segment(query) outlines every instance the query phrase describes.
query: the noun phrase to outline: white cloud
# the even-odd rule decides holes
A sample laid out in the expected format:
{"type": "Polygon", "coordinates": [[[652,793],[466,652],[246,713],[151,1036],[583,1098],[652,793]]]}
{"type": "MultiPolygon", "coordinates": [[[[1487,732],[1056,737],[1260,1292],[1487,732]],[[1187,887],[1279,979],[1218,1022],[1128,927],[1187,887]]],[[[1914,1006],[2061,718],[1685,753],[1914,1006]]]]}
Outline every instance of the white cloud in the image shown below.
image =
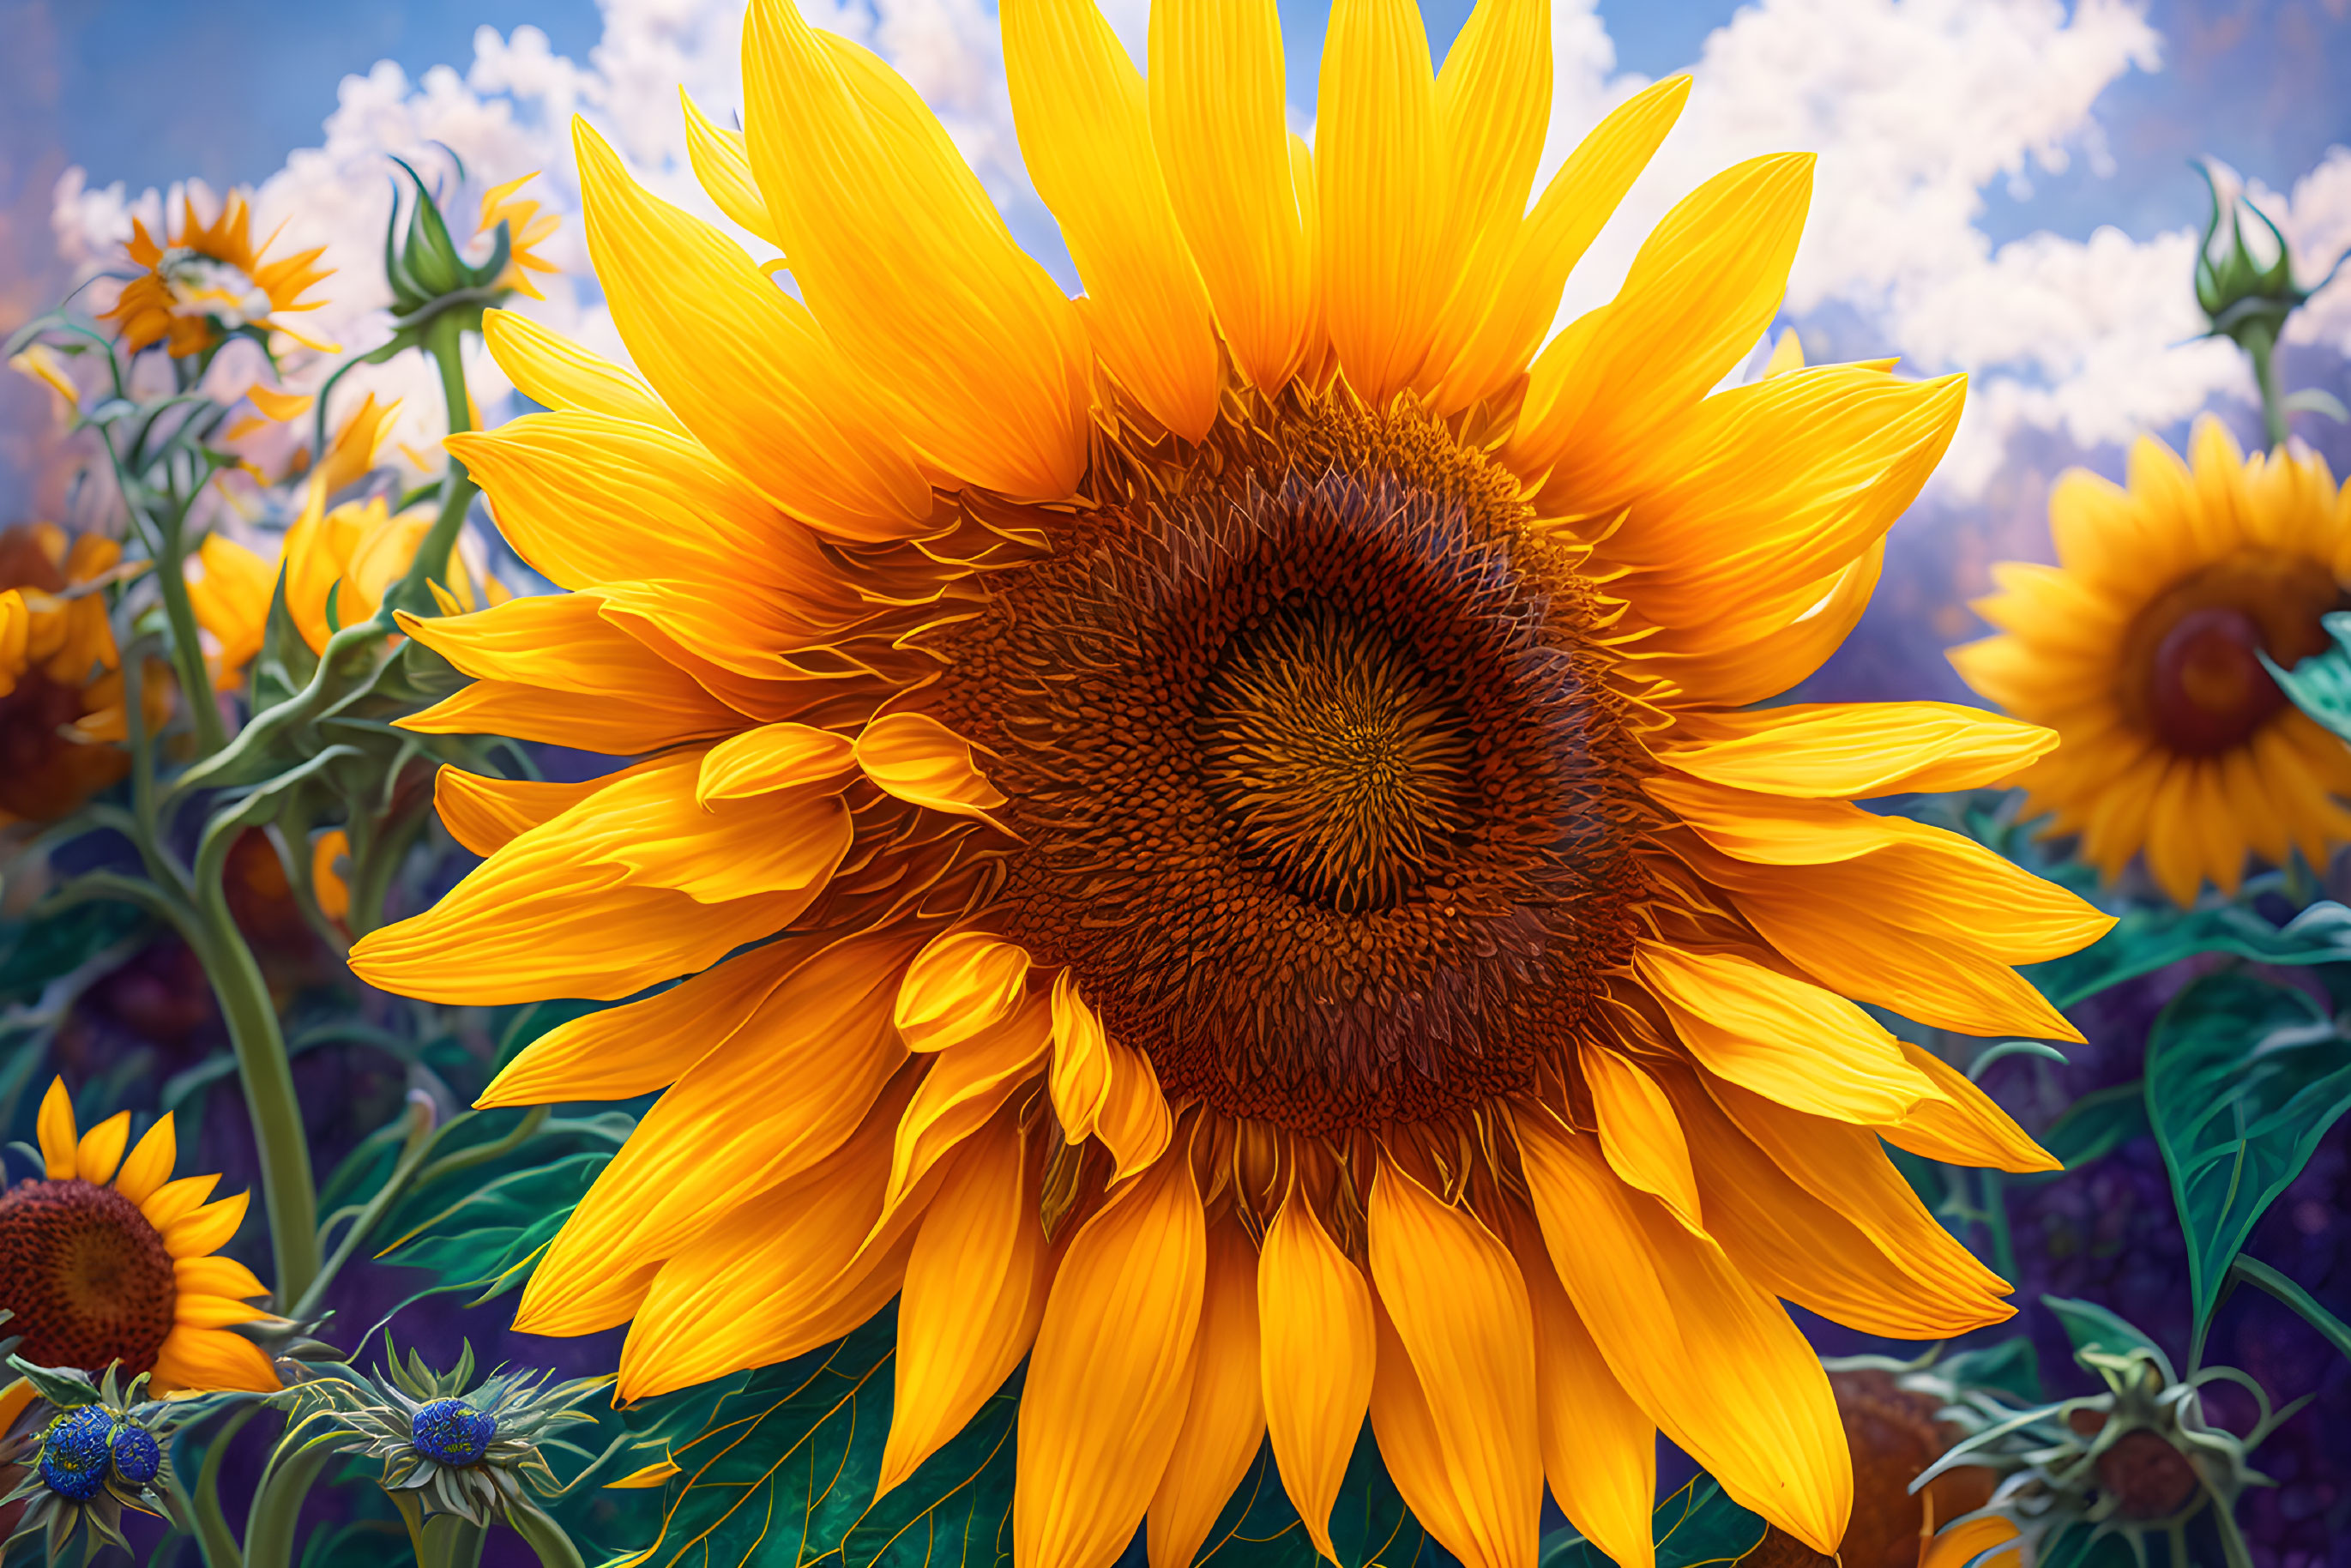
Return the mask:
{"type": "MultiPolygon", "coordinates": [[[[1685,119],[1571,281],[1562,319],[1613,294],[1640,239],[1673,202],[1721,168],[1761,152],[1800,148],[1820,154],[1813,210],[1787,308],[1926,371],[1966,369],[1974,378],[1970,409],[1940,482],[1957,497],[1982,493],[2018,437],[2046,431],[2092,448],[2178,422],[2218,398],[2250,398],[2250,379],[2228,344],[2190,340],[2202,327],[2186,285],[2196,238],[2187,228],[2137,240],[2109,228],[2081,241],[2043,233],[1995,246],[1982,228],[1987,189],[2027,190],[2036,174],[2108,160],[2095,105],[2125,73],[2162,68],[2162,41],[2127,0],[1761,0],[1707,39],[1685,119]]],[[[257,196],[264,225],[285,221],[284,245],[324,244],[339,271],[318,324],[352,348],[385,333],[377,258],[390,195],[388,152],[434,158],[433,142],[453,148],[484,183],[541,168],[538,193],[566,214],[553,253],[567,270],[532,312],[611,354],[620,350],[582,254],[568,121],[583,112],[657,192],[723,224],[690,177],[677,97],[681,84],[722,122],[739,110],[741,0],[603,0],[604,37],[584,63],[553,54],[536,29],[481,30],[466,73],[438,68],[413,83],[389,62],[345,81],[320,146],[296,152],[257,196]]],[[[1028,184],[1010,118],[990,0],[808,0],[809,19],[866,43],[897,66],[933,105],[1023,242],[1067,275],[1056,232],[1028,184]]],[[[1593,0],[1555,0],[1554,112],[1546,171],[1641,79],[1617,70],[1615,50],[1593,0]]],[[[2324,262],[2351,244],[2351,150],[2337,149],[2283,196],[2258,191],[2306,260],[2324,262]]],[[[84,189],[76,171],[59,186],[55,220],[67,257],[88,265],[111,254],[134,209],[158,201],[84,189]]],[[[406,402],[401,438],[424,447],[440,435],[437,390],[420,357],[349,378],[406,402]]],[[[2298,318],[2292,339],[2351,352],[2351,279],[2298,318]]],[[[1107,0],[1107,15],[1140,64],[1145,52],[1148,0],[1107,0]]],[[[468,370],[475,397],[487,407],[507,389],[486,357],[468,370]]],[[[325,366],[296,364],[296,382],[315,381],[325,366]]]]}

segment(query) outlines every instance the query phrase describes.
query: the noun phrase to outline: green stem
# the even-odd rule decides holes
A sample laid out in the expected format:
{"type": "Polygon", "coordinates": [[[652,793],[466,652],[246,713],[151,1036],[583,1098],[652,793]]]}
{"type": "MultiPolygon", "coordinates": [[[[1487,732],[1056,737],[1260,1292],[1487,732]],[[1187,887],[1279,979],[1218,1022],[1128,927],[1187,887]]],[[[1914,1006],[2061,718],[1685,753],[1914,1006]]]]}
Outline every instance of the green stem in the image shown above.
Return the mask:
{"type": "Polygon", "coordinates": [[[322,1469],[334,1456],[332,1449],[321,1445],[308,1448],[269,1467],[257,1490],[248,1521],[244,1568],[291,1568],[296,1533],[301,1505],[322,1469]]]}
{"type": "Polygon", "coordinates": [[[582,1556],[563,1530],[552,1518],[526,1500],[509,1506],[507,1515],[508,1522],[535,1552],[543,1568],[585,1568],[582,1556]]]}
{"type": "Polygon", "coordinates": [[[1980,1172],[1983,1216],[1992,1254],[1991,1267],[2002,1279],[2013,1281],[2018,1274],[2002,1171],[1985,1169],[1980,1172]]]}
{"type": "Polygon", "coordinates": [[[420,1535],[419,1568],[475,1568],[481,1558],[485,1537],[485,1530],[457,1515],[441,1512],[426,1518],[420,1535]]]}
{"type": "Polygon", "coordinates": [[[218,1493],[219,1474],[231,1441],[260,1407],[249,1406],[232,1414],[214,1435],[205,1449],[188,1513],[193,1523],[200,1553],[208,1568],[243,1568],[243,1552],[223,1513],[218,1493]]]}
{"type": "Polygon", "coordinates": [[[315,1190],[308,1145],[277,1009],[255,957],[228,909],[218,861],[197,867],[196,899],[204,938],[196,947],[227,1023],[256,1144],[273,1251],[276,1298],[283,1304],[303,1301],[321,1267],[321,1249],[317,1230],[315,1190]]]}
{"type": "MultiPolygon", "coordinates": [[[[422,615],[438,612],[427,582],[446,580],[448,558],[455,548],[473,498],[478,488],[455,454],[448,455],[442,507],[430,531],[421,543],[402,581],[385,603],[422,615]]],[[[471,411],[463,374],[462,352],[463,329],[459,312],[451,311],[434,317],[426,326],[423,347],[432,354],[440,370],[448,428],[452,434],[471,430],[471,411]]]]}
{"type": "Polygon", "coordinates": [[[198,626],[184,575],[186,503],[183,502],[169,519],[160,523],[155,578],[171,631],[174,667],[193,720],[200,753],[210,757],[226,743],[226,734],[204,658],[198,626]]]}
{"type": "Polygon", "coordinates": [[[2276,340],[2273,330],[2249,327],[2241,342],[2252,361],[2258,385],[2268,447],[2273,450],[2283,445],[2290,437],[2276,354],[2276,340]]]}

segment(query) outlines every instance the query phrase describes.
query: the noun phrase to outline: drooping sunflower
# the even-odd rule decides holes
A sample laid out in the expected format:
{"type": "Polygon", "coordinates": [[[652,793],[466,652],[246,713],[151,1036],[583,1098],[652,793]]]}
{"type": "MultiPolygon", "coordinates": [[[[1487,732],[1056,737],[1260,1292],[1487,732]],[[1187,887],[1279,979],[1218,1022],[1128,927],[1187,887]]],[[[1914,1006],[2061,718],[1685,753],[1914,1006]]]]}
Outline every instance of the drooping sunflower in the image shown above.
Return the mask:
{"type": "Polygon", "coordinates": [[[619,1388],[638,1397],[808,1351],[899,1298],[895,1402],[883,1485],[902,1481],[1027,1357],[1013,1537],[1022,1568],[1101,1568],[1145,1520],[1155,1565],[1188,1563],[1264,1437],[1318,1544],[1365,1415],[1407,1503],[1468,1563],[1531,1564],[1543,1487],[1621,1563],[1646,1563],[1658,1429],[1773,1522],[1833,1550],[1850,1507],[1849,1459],[1826,1377],[1776,1297],[1881,1333],[1931,1338],[2004,1318],[2003,1289],[1919,1206],[1879,1145],[2023,1171],[2050,1162],[1965,1076],[1877,1026],[1853,997],[1960,1032],[2079,1038],[2008,966],[2076,949],[2109,921],[1974,844],[1846,801],[1998,778],[2054,743],[2044,730],[1943,704],[1745,707],[1808,675],[1848,632],[1876,580],[1883,538],[1947,444],[1962,389],[1853,365],[1792,371],[1709,397],[1771,323],[1803,220],[1811,160],[1764,157],[1707,183],[1650,236],[1618,298],[1542,347],[1567,272],[1676,118],[1688,82],[1661,82],[1612,113],[1527,205],[1550,109],[1547,6],[1487,0],[1437,76],[1407,0],[1334,6],[1312,150],[1285,129],[1279,26],[1270,0],[1160,0],[1145,81],[1086,0],[1007,0],[1000,19],[1021,147],[1087,285],[1073,303],[1019,250],[928,109],[875,57],[765,0],[747,18],[744,133],[687,122],[713,199],[785,253],[796,295],[717,232],[639,188],[592,130],[577,131],[590,252],[642,379],[513,316],[486,319],[493,352],[544,413],[451,441],[523,557],[570,592],[403,626],[475,680],[410,727],[548,740],[642,759],[578,786],[440,775],[443,821],[486,861],[434,909],[360,942],[352,967],[375,985],[452,1004],[661,992],[554,1031],[508,1066],[485,1105],[664,1093],[536,1267],[517,1325],[567,1335],[632,1322],[619,1388]]]}
{"type": "MultiPolygon", "coordinates": [[[[172,1116],[167,1112],[128,1151],[131,1113],[121,1112],[81,1134],[62,1079],[54,1080],[41,1104],[37,1126],[46,1179],[26,1179],[0,1195],[0,1306],[14,1312],[7,1332],[24,1335],[16,1354],[36,1365],[74,1368],[97,1375],[119,1362],[122,1376],[152,1372],[153,1391],[227,1389],[274,1390],[281,1385],[267,1355],[227,1326],[268,1317],[252,1300],[268,1293],[245,1264],[216,1253],[242,1224],[249,1197],[244,1193],[207,1202],[218,1175],[172,1177],[177,1154],[172,1116]]],[[[0,1393],[0,1430],[22,1410],[30,1392],[21,1382],[0,1393]]]]}
{"type": "Polygon", "coordinates": [[[324,247],[317,247],[268,260],[269,239],[256,246],[251,240],[249,203],[245,192],[231,190],[210,222],[199,218],[193,195],[183,197],[181,222],[160,245],[138,218],[127,249],[129,259],[142,271],[124,285],[116,304],[99,319],[114,324],[128,350],[136,353],[161,340],[174,359],[203,353],[238,328],[256,327],[283,333],[306,347],[330,353],[336,346],[304,334],[285,319],[290,315],[320,308],[326,300],[302,298],[332,271],[315,265],[324,247]]]}
{"type": "MultiPolygon", "coordinates": [[[[281,571],[285,577],[287,611],[312,653],[323,653],[335,626],[351,624],[375,614],[384,593],[404,575],[434,520],[431,507],[394,512],[380,495],[329,507],[329,497],[367,475],[400,403],[379,403],[371,392],[358,410],[340,426],[325,455],[308,476],[304,510],[285,533],[277,563],[266,562],[256,552],[216,531],[196,551],[200,573],[190,580],[191,601],[200,626],[214,641],[209,662],[216,686],[230,690],[242,685],[246,665],[262,646],[270,603],[281,571]]],[[[465,611],[505,601],[506,590],[486,573],[477,588],[461,555],[452,552],[447,590],[455,605],[465,611]]]]}
{"type": "Polygon", "coordinates": [[[2049,508],[2059,566],[2003,562],[1992,569],[1998,591],[1974,607],[2004,633],[1951,650],[1950,660],[1973,688],[2020,717],[2058,731],[2064,746],[2018,774],[2032,810],[2052,812],[2051,833],[2080,833],[2083,856],[2113,879],[2142,851],[2153,879],[2176,904],[2191,904],[2206,882],[2233,896],[2251,854],[2282,864],[2294,850],[2322,866],[2331,845],[2351,840],[2351,820],[2335,798],[2351,794],[2351,751],[2291,704],[2260,661],[2262,653],[2284,668],[2331,645],[2321,617],[2351,605],[2351,492],[2337,488],[2323,457],[2294,446],[2247,458],[2220,422],[2206,415],[2193,430],[2189,464],[2150,435],[2132,449],[2126,489],[2085,470],[2069,470],[2053,487],[2049,508]]]}
{"type": "MultiPolygon", "coordinates": [[[[62,817],[127,772],[128,756],[113,744],[128,736],[124,682],[103,588],[120,573],[120,544],[93,533],[72,537],[50,523],[0,528],[0,828],[19,821],[47,822],[62,817]]],[[[158,663],[149,661],[142,689],[146,721],[155,727],[168,717],[172,695],[168,675],[158,663]]]]}

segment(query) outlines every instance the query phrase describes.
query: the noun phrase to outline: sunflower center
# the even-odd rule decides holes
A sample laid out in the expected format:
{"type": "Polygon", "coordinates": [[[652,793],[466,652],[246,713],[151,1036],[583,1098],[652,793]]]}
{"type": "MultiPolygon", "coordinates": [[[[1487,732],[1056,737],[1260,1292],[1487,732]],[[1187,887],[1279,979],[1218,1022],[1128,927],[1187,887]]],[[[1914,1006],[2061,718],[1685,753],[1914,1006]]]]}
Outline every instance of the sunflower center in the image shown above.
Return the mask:
{"type": "Polygon", "coordinates": [[[1404,653],[1385,628],[1364,627],[1326,599],[1290,602],[1234,639],[1207,682],[1196,725],[1202,785],[1241,844],[1286,888],[1321,905],[1348,914],[1386,908],[1420,885],[1477,820],[1474,727],[1468,713],[1404,653]]]}
{"type": "Polygon", "coordinates": [[[928,695],[935,715],[981,747],[1017,832],[990,917],[1047,965],[1069,965],[1113,1035],[1146,1052],[1169,1095],[1299,1131],[1327,1132],[1432,1120],[1522,1088],[1569,1048],[1601,974],[1629,950],[1639,750],[1599,641],[1595,596],[1571,554],[1529,530],[1515,481],[1416,411],[1383,415],[1292,395],[1251,421],[1221,423],[1205,444],[1117,446],[1097,461],[1095,512],[1035,514],[1050,554],[990,578],[984,609],[934,638],[946,672],[928,695]]]}
{"type": "Polygon", "coordinates": [[[2326,566],[2310,559],[2251,551],[2213,564],[2176,584],[2143,609],[2126,635],[2124,706],[2126,716],[2174,753],[2194,757],[2217,755],[2244,744],[2289,704],[2260,660],[2262,653],[2286,668],[2328,646],[2322,615],[2343,606],[2345,597],[2326,566]]]}
{"type": "Polygon", "coordinates": [[[25,1182],[0,1197],[0,1305],[16,1312],[6,1332],[24,1333],[17,1354],[37,1364],[73,1367],[97,1373],[119,1359],[126,1375],[150,1370],[173,1321],[176,1294],[175,1272],[162,1237],[131,1201],[111,1186],[71,1179],[25,1182]]]}
{"type": "Polygon", "coordinates": [[[186,246],[172,246],[163,251],[153,270],[170,296],[172,315],[210,318],[230,330],[268,316],[272,304],[266,292],[242,267],[186,246]]]}

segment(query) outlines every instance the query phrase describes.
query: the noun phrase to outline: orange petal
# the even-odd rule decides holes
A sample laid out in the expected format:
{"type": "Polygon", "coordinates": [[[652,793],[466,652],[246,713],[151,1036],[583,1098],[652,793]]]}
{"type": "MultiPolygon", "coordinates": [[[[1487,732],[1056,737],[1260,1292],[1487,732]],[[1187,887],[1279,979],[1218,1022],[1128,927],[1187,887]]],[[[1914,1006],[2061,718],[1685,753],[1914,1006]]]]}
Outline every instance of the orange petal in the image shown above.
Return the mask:
{"type": "Polygon", "coordinates": [[[1238,1222],[1228,1219],[1208,1228],[1203,1303],[1190,1392],[1181,1431],[1147,1511],[1149,1568],[1187,1568],[1261,1447],[1267,1428],[1259,1373],[1260,1358],[1256,1251],[1238,1222]]]}
{"type": "Polygon", "coordinates": [[[889,1211],[965,1139],[982,1127],[1023,1084],[1030,1082],[1050,1042],[1051,1014],[1045,1003],[1034,998],[1016,1012],[951,1050],[939,1052],[902,1117],[895,1136],[884,1211],[889,1211]]]}
{"type": "Polygon", "coordinates": [[[1897,1147],[1949,1164],[1991,1167],[2016,1174],[2057,1171],[2064,1166],[2025,1133],[2006,1113],[1963,1073],[1922,1047],[1901,1041],[1905,1057],[1944,1092],[1945,1101],[1923,1101],[1901,1122],[1878,1128],[1879,1134],[1897,1147]]]}
{"type": "Polygon", "coordinates": [[[120,1112],[93,1127],[79,1139],[76,1151],[75,1174],[81,1179],[103,1186],[112,1179],[128,1142],[130,1113],[120,1112]]]}
{"type": "Polygon", "coordinates": [[[241,1192],[225,1198],[202,1206],[162,1228],[166,1252],[175,1260],[214,1253],[235,1235],[246,1214],[250,1193],[241,1192]]]}
{"type": "Polygon", "coordinates": [[[1467,1208],[1444,1203],[1383,1155],[1368,1204],[1370,1271],[1380,1300],[1413,1362],[1467,1533],[1439,1542],[1471,1568],[1515,1568],[1536,1557],[1543,1477],[1535,1407],[1535,1371],[1531,1312],[1522,1278],[1506,1246],[1467,1208]]]}
{"type": "Polygon", "coordinates": [[[1007,1019],[1023,998],[1031,960],[1025,948],[978,930],[961,929],[933,938],[909,966],[895,1005],[894,1021],[909,1050],[935,1052],[957,1044],[1007,1019]]]}
{"type": "Polygon", "coordinates": [[[922,713],[902,712],[883,715],[869,722],[855,742],[856,763],[877,787],[894,797],[928,809],[984,819],[1007,800],[988,783],[976,764],[970,745],[947,727],[922,713]]]}
{"type": "Polygon", "coordinates": [[[1991,785],[2056,747],[2056,732],[1958,705],[1927,702],[1792,705],[1747,712],[1711,715],[1688,722],[1690,743],[1665,750],[1663,759],[1680,771],[1723,785],[1774,795],[1844,799],[1906,792],[1954,790],[1991,785]]]}
{"type": "Polygon", "coordinates": [[[142,1136],[117,1174],[114,1184],[118,1192],[134,1205],[145,1203],[170,1177],[177,1156],[173,1114],[167,1111],[142,1136]]]}
{"type": "Polygon", "coordinates": [[[1636,1063],[1614,1051],[1586,1041],[1579,1055],[1592,1095],[1600,1142],[1612,1169],[1627,1183],[1659,1198],[1677,1217],[1694,1228],[1703,1228],[1698,1189],[1683,1133],[1664,1090],[1636,1063]]]}
{"type": "Polygon", "coordinates": [[[1106,1568],[1126,1546],[1159,1486],[1179,1436],[1193,1382],[1206,1270],[1205,1223],[1189,1159],[1163,1159],[1112,1198],[1074,1236],[1052,1286],[1021,1400],[1012,1531],[1015,1568],[1106,1568]]]}
{"type": "Polygon", "coordinates": [[[1266,1423],[1282,1483],[1319,1552],[1338,1562],[1329,1531],[1329,1519],[1368,1409],[1378,1352],[1372,1292],[1360,1270],[1332,1243],[1305,1199],[1293,1189],[1267,1228],[1258,1271],[1258,1315],[1262,1335],[1262,1395],[1266,1423]]]}
{"type": "Polygon", "coordinates": [[[72,1103],[60,1077],[55,1077],[43,1097],[37,1118],[37,1134],[44,1158],[46,1177],[52,1181],[72,1179],[76,1176],[78,1138],[72,1103]]]}

